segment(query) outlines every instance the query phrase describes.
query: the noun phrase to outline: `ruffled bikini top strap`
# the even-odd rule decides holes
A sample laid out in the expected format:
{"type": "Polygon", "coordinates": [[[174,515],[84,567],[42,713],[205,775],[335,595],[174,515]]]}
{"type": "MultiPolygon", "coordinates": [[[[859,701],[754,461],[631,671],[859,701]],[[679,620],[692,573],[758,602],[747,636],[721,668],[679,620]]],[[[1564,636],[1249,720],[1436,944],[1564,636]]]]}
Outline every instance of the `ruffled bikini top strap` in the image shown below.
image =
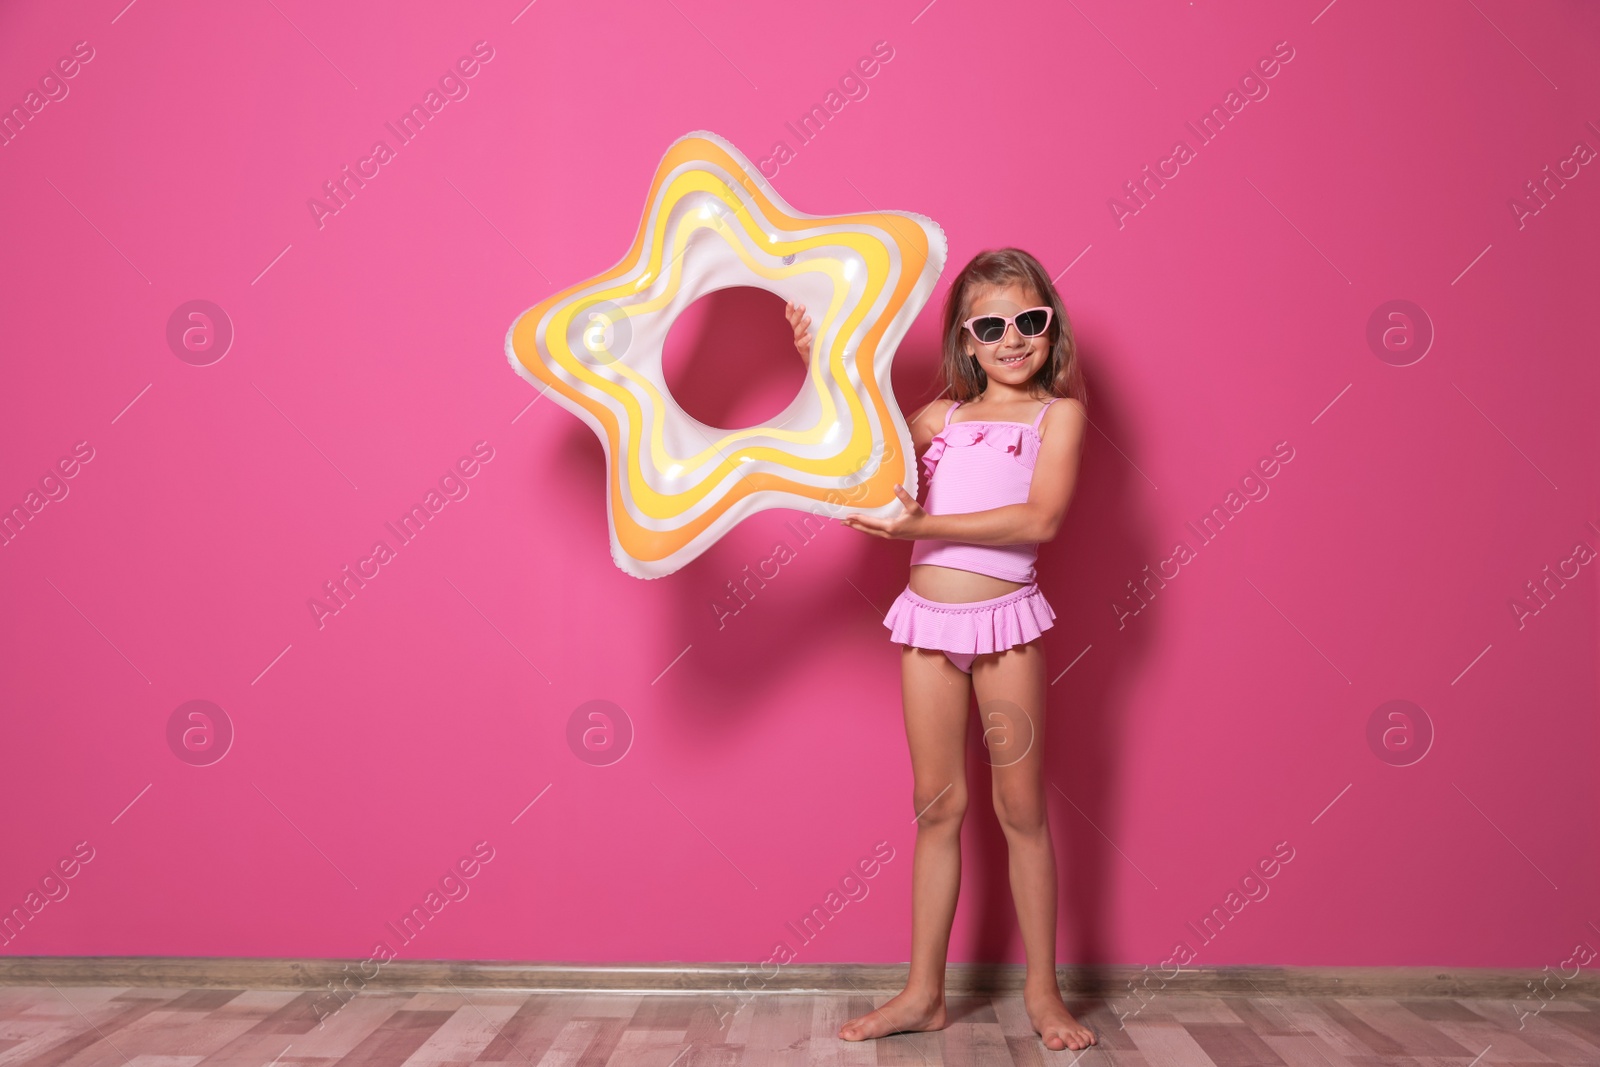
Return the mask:
{"type": "Polygon", "coordinates": [[[1042,423],[1043,417],[1049,406],[1060,398],[1052,397],[1045,402],[1034,422],[1032,427],[1037,435],[1042,423]]]}
{"type": "Polygon", "coordinates": [[[948,428],[950,424],[950,420],[953,413],[961,404],[961,401],[957,400],[948,408],[943,428],[948,428]]]}

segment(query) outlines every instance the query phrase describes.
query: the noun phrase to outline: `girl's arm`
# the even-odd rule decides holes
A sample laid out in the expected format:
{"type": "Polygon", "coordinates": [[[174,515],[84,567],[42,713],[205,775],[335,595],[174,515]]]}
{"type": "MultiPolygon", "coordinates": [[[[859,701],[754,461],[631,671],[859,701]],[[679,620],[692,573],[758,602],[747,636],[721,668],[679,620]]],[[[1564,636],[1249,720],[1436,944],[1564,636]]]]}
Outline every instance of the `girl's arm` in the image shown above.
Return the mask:
{"type": "MultiPolygon", "coordinates": [[[[851,514],[842,522],[877,536],[896,539],[938,539],[974,544],[1002,545],[1047,542],[1055,537],[1068,509],[1075,487],[1088,417],[1081,403],[1069,398],[1050,407],[1044,419],[1045,430],[1026,503],[968,513],[931,515],[901,488],[896,491],[907,511],[889,520],[851,514]]],[[[926,447],[927,441],[919,439],[914,425],[919,452],[926,447]]],[[[913,423],[931,414],[932,404],[913,423]]],[[[926,435],[930,440],[936,428],[926,435]]]]}

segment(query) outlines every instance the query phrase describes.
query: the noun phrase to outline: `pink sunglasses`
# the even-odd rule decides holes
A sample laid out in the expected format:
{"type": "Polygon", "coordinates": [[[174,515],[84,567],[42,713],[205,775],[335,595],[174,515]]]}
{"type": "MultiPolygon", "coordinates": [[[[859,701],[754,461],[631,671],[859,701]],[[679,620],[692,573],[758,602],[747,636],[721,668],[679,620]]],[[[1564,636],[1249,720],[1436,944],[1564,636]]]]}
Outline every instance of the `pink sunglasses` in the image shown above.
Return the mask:
{"type": "Polygon", "coordinates": [[[1014,324],[1019,335],[1026,338],[1038,336],[1046,331],[1052,319],[1052,309],[1046,305],[1022,311],[1013,316],[993,314],[975,316],[962,323],[978,342],[987,345],[997,344],[1004,338],[1007,328],[1014,324]]]}

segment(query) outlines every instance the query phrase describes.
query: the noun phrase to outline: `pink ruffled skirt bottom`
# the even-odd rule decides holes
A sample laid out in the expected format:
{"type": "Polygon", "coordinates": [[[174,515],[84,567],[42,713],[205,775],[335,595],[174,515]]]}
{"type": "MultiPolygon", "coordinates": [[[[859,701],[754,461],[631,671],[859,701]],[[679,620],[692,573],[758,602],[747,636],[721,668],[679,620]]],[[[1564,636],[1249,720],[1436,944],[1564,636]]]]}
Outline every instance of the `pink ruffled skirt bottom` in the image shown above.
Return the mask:
{"type": "Polygon", "coordinates": [[[1055,613],[1035,583],[996,598],[965,603],[949,603],[926,600],[907,587],[894,602],[883,620],[894,642],[915,647],[942,651],[958,669],[970,674],[973,659],[978,655],[1003,651],[1033,641],[1054,624],[1055,613]]]}

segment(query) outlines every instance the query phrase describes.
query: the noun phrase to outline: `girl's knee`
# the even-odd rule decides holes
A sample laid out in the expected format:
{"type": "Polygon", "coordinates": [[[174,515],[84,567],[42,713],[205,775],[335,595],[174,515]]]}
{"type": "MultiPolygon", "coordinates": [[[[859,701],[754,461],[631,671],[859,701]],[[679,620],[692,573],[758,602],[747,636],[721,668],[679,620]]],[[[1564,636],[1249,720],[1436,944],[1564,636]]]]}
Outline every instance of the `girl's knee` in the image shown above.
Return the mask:
{"type": "Polygon", "coordinates": [[[996,790],[993,799],[996,816],[1001,825],[1007,832],[1026,834],[1042,831],[1047,825],[1047,809],[1041,796],[1034,795],[1024,796],[1011,795],[1001,790],[996,790]]]}
{"type": "Polygon", "coordinates": [[[940,827],[959,826],[967,810],[968,800],[964,786],[954,784],[937,790],[917,788],[913,793],[913,802],[919,829],[940,827]]]}

